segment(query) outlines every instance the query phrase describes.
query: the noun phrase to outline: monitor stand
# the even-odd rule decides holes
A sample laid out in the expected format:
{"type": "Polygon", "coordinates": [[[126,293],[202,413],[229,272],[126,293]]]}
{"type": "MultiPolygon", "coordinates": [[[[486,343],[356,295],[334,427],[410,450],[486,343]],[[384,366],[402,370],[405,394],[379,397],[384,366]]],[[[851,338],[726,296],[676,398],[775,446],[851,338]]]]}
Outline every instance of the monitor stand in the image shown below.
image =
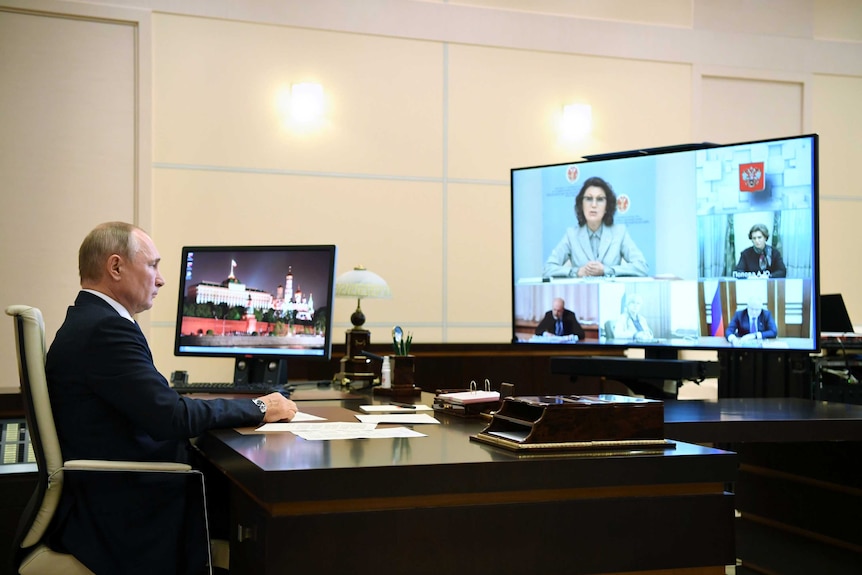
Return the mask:
{"type": "Polygon", "coordinates": [[[551,374],[568,374],[574,382],[578,376],[593,376],[618,381],[626,386],[634,393],[650,399],[675,399],[679,388],[684,381],[701,381],[708,378],[719,377],[719,364],[715,362],[678,359],[677,349],[655,348],[646,348],[644,358],[591,356],[583,357],[567,357],[563,356],[550,358],[551,374]]]}
{"type": "Polygon", "coordinates": [[[239,387],[250,385],[258,385],[262,384],[277,389],[287,384],[287,360],[250,357],[240,357],[235,359],[234,380],[234,385],[239,387]]]}

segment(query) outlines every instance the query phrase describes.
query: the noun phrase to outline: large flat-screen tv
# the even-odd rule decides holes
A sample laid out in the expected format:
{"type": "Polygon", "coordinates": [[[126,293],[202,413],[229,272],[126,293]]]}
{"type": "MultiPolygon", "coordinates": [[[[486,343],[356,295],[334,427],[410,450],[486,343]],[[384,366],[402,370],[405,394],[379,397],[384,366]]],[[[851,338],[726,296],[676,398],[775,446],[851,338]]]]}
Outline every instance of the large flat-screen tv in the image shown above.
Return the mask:
{"type": "Polygon", "coordinates": [[[203,246],[183,247],[182,252],[174,352],[178,356],[235,357],[235,383],[264,383],[285,384],[287,379],[287,359],[327,360],[331,358],[332,312],[337,247],[331,245],[290,245],[286,246],[203,246]]]}
{"type": "Polygon", "coordinates": [[[512,341],[519,344],[575,343],[579,345],[645,348],[656,357],[673,357],[665,350],[750,348],[813,351],[819,348],[818,187],[818,138],[816,134],[724,145],[704,144],[617,153],[561,164],[511,169],[512,307],[512,341]]]}

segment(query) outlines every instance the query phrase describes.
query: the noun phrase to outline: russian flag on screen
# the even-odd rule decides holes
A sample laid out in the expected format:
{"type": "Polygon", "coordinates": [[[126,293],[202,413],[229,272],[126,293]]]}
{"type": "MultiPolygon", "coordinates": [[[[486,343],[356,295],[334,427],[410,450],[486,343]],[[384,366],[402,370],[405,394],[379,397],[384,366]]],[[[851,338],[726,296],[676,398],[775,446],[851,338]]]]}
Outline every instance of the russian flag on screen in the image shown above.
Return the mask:
{"type": "Polygon", "coordinates": [[[711,335],[724,337],[725,333],[725,327],[723,319],[723,315],[720,294],[720,286],[717,286],[712,300],[711,309],[711,335]]]}

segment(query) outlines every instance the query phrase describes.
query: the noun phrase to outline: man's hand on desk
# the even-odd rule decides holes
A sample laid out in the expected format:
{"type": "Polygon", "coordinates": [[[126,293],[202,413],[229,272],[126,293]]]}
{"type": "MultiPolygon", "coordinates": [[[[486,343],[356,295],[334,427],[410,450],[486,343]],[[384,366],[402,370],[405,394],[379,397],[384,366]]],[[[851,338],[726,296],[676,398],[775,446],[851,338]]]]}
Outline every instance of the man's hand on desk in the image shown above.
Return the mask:
{"type": "Polygon", "coordinates": [[[257,399],[267,407],[264,415],[263,422],[267,423],[281,421],[289,421],[295,417],[298,409],[295,403],[278,392],[274,392],[257,399]]]}

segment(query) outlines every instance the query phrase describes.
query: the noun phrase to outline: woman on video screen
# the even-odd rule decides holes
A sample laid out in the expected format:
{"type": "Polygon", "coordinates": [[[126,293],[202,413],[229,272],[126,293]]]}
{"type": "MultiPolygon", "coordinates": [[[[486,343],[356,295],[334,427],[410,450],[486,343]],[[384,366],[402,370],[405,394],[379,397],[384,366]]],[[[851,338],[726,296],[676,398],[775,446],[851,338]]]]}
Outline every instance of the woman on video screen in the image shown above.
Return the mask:
{"type": "Polygon", "coordinates": [[[786,277],[786,268],[780,251],[767,243],[769,236],[769,231],[765,224],[757,223],[750,229],[749,238],[753,245],[742,251],[734,275],[738,278],[752,277],[781,278],[786,277]]]}
{"type": "Polygon", "coordinates": [[[642,253],[633,241],[624,224],[614,224],[614,215],[616,211],[616,197],[611,186],[600,177],[591,177],[586,180],[576,198],[574,208],[579,226],[568,228],[564,236],[547,259],[543,271],[543,277],[584,277],[647,276],[648,266],[642,253]]]}

